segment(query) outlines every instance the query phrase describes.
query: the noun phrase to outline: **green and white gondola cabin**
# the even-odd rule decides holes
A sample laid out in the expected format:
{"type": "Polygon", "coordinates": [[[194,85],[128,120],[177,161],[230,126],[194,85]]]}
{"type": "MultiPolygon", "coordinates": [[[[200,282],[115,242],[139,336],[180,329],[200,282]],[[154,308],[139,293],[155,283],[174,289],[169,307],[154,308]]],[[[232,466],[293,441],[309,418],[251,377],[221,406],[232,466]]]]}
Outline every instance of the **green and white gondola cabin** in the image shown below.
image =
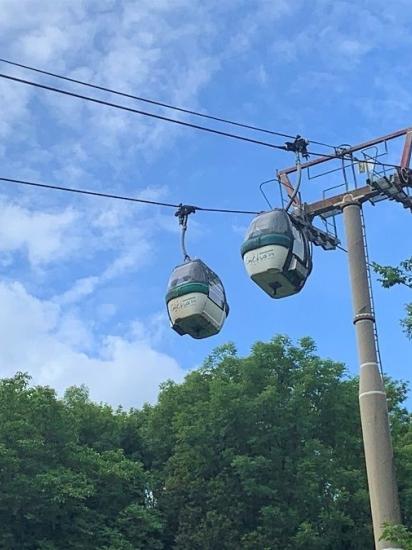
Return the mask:
{"type": "Polygon", "coordinates": [[[172,327],[178,334],[183,335],[187,334],[197,339],[207,338],[219,333],[229,313],[229,309],[223,285],[218,276],[200,259],[194,259],[176,267],[172,273],[169,281],[166,300],[169,317],[172,327]]]}
{"type": "Polygon", "coordinates": [[[241,248],[241,252],[246,270],[252,280],[273,298],[282,298],[298,293],[303,287],[312,269],[312,253],[311,244],[306,235],[294,222],[290,215],[284,209],[275,209],[271,211],[260,214],[251,223],[241,248]]]}

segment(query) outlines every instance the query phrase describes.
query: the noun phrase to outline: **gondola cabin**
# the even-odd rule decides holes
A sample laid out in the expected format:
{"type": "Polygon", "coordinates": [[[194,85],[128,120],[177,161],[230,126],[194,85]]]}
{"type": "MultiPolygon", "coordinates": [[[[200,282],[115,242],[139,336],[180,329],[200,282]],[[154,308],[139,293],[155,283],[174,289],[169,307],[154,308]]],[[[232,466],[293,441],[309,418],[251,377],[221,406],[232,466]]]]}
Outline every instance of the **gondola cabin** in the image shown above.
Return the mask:
{"type": "Polygon", "coordinates": [[[311,244],[305,234],[295,223],[289,214],[284,209],[274,209],[274,210],[260,214],[251,223],[241,248],[241,252],[246,270],[252,280],[273,298],[282,298],[298,293],[303,287],[312,269],[312,263],[311,244]]]}
{"type": "Polygon", "coordinates": [[[187,334],[197,339],[206,338],[219,333],[229,312],[229,308],[226,298],[224,287],[218,276],[200,259],[187,261],[183,264],[176,267],[173,271],[170,278],[166,298],[167,308],[172,328],[180,335],[187,334]]]}

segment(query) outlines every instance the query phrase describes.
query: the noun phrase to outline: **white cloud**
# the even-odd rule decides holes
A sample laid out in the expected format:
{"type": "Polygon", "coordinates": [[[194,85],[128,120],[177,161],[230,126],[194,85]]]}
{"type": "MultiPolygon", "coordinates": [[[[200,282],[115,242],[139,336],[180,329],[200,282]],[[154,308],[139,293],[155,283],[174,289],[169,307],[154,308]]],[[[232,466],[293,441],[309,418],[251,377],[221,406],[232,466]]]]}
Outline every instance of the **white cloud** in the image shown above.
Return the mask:
{"type": "Polygon", "coordinates": [[[132,325],[129,337],[104,335],[97,339],[84,322],[68,313],[55,303],[40,300],[29,294],[20,283],[6,284],[0,282],[0,331],[2,335],[2,352],[0,356],[0,376],[11,376],[18,370],[27,371],[33,378],[34,383],[51,385],[61,393],[70,385],[86,384],[90,389],[91,397],[96,400],[124,406],[141,406],[145,401],[154,402],[157,396],[159,384],[168,379],[183,380],[184,372],[173,358],[153,348],[150,335],[140,322],[132,325]],[[98,347],[99,352],[94,354],[86,350],[98,347]]]}
{"type": "Polygon", "coordinates": [[[61,304],[72,304],[77,302],[83,298],[92,294],[98,285],[100,281],[99,276],[95,275],[96,276],[91,276],[80,278],[66,291],[60,296],[55,297],[54,301],[61,304]]]}
{"type": "MultiPolygon", "coordinates": [[[[77,227],[76,238],[80,239],[78,232],[82,232],[82,247],[81,252],[75,251],[85,258],[104,257],[104,262],[100,261],[96,266],[91,262],[87,275],[78,277],[65,292],[55,296],[52,300],[62,305],[74,304],[93,294],[98,287],[105,285],[119,278],[126,273],[136,273],[154,261],[155,255],[151,239],[158,238],[160,232],[176,231],[177,223],[171,224],[168,216],[152,210],[152,216],[148,217],[147,207],[120,203],[109,203],[104,209],[83,211],[79,216],[83,216],[83,223],[77,227]]],[[[167,188],[148,188],[139,193],[138,197],[152,200],[161,200],[167,188]]]]}
{"type": "MultiPolygon", "coordinates": [[[[207,84],[219,65],[212,50],[214,46],[213,38],[218,35],[210,21],[208,10],[198,1],[182,0],[178,2],[137,2],[126,0],[120,3],[76,0],[72,2],[63,0],[59,2],[23,0],[17,4],[13,0],[5,0],[2,5],[2,38],[4,55],[28,64],[36,65],[71,76],[139,95],[195,105],[198,92],[207,84]]],[[[59,124],[59,131],[66,130],[64,139],[59,139],[60,157],[75,147],[80,147],[85,155],[83,165],[101,157],[114,168],[123,159],[137,151],[147,155],[150,150],[156,151],[164,144],[172,142],[178,129],[151,120],[82,101],[24,87],[20,84],[5,82],[0,90],[6,104],[12,103],[14,107],[2,123],[1,133],[14,141],[13,124],[29,122],[28,106],[31,99],[33,110],[43,105],[50,116],[49,123],[59,124]]],[[[103,94],[104,98],[148,110],[159,110],[154,107],[103,94]]],[[[24,139],[39,142],[39,136],[32,130],[33,126],[27,128],[24,139]]],[[[50,79],[45,79],[61,87],[79,90],[76,86],[50,79]]],[[[2,65],[4,72],[22,74],[21,70],[2,65]]],[[[30,73],[24,73],[29,79],[45,81],[43,77],[30,73]]],[[[84,93],[102,97],[98,91],[79,88],[84,93]]],[[[67,170],[67,161],[59,164],[67,170]]]]}
{"type": "MultiPolygon", "coordinates": [[[[181,105],[196,108],[198,96],[224,64],[234,56],[246,53],[265,29],[296,12],[302,2],[289,3],[285,0],[261,1],[252,6],[235,0],[228,0],[223,4],[214,0],[205,3],[200,0],[146,1],[123,0],[119,2],[108,1],[62,0],[56,3],[49,0],[21,0],[16,8],[15,0],[3,0],[1,25],[4,53],[15,59],[116,89],[181,105]],[[222,40],[226,17],[238,19],[227,39],[222,40]],[[238,11],[245,11],[239,18],[238,11]]],[[[100,106],[38,90],[25,89],[23,85],[6,83],[7,90],[25,94],[15,102],[17,110],[4,130],[14,140],[12,122],[27,123],[29,101],[33,110],[47,110],[49,124],[58,125],[57,130],[65,137],[59,139],[55,149],[59,173],[69,172],[67,153],[79,147],[83,153],[82,169],[101,159],[115,169],[140,153],[144,159],[151,160],[159,150],[174,143],[176,136],[185,131],[174,126],[100,106]]],[[[46,80],[65,88],[71,88],[146,110],[159,112],[159,108],[82,88],[47,78],[46,80]]],[[[36,144],[39,140],[31,126],[24,134],[36,144]]],[[[31,73],[23,73],[36,81],[44,78],[31,73]]],[[[260,79],[265,80],[264,71],[260,70],[260,79]]],[[[79,158],[72,158],[72,164],[79,162],[79,158]]],[[[174,118],[180,118],[179,113],[173,113],[174,118]]]]}
{"type": "MultiPolygon", "coordinates": [[[[86,383],[90,388],[92,398],[135,406],[155,398],[159,382],[169,377],[180,380],[184,373],[174,359],[160,352],[163,332],[168,323],[164,312],[132,322],[125,337],[94,334],[99,318],[121,314],[113,303],[104,303],[86,315],[85,301],[101,286],[117,283],[125,273],[136,271],[157,252],[150,244],[161,230],[176,231],[177,226],[172,216],[166,218],[156,211],[102,200],[78,201],[71,208],[53,207],[60,198],[47,192],[22,205],[0,203],[0,252],[15,259],[23,252],[33,267],[43,267],[43,293],[54,297],[44,301],[28,293],[22,282],[0,283],[0,327],[4,344],[0,358],[0,374],[7,375],[19,370],[29,370],[37,383],[47,383],[61,391],[70,384],[86,383]],[[58,289],[53,283],[56,272],[60,276],[58,289]],[[66,265],[66,271],[57,271],[61,263],[66,265]]],[[[247,56],[265,28],[276,34],[282,18],[292,15],[303,2],[261,1],[253,4],[236,0],[217,1],[187,0],[121,0],[3,0],[0,24],[0,45],[5,57],[106,86],[196,109],[199,96],[219,71],[235,57],[247,56]],[[227,34],[228,17],[233,21],[231,32],[227,34]]],[[[171,125],[0,80],[0,99],[6,107],[0,124],[1,156],[8,158],[8,170],[20,169],[19,176],[60,184],[96,188],[99,173],[105,190],[116,192],[132,185],[122,184],[133,173],[137,180],[141,169],[174,143],[182,131],[171,125]]],[[[269,80],[271,68],[261,62],[256,73],[263,86],[269,80]]],[[[167,194],[167,188],[147,189],[139,196],[157,199],[167,194]]],[[[156,108],[112,96],[114,101],[151,111],[156,108]]],[[[32,290],[34,274],[29,271],[23,280],[32,290]]],[[[53,82],[47,78],[25,72],[31,80],[53,82]]],[[[201,231],[194,221],[190,237],[195,239],[201,231]]],[[[108,94],[82,89],[87,94],[107,98],[108,94]]],[[[22,74],[22,70],[0,67],[6,73],[22,74]]],[[[58,85],[64,88],[80,88],[60,81],[58,85]]]]}
{"type": "Polygon", "coordinates": [[[6,253],[22,251],[26,252],[32,266],[43,265],[64,257],[71,251],[68,239],[64,238],[70,228],[75,222],[77,218],[76,213],[69,208],[56,213],[36,212],[12,203],[7,203],[3,199],[0,203],[0,252],[6,253]]]}
{"type": "Polygon", "coordinates": [[[268,82],[268,77],[269,79],[268,73],[264,65],[261,63],[256,70],[255,74],[257,80],[261,86],[266,86],[268,82]]]}
{"type": "Polygon", "coordinates": [[[232,224],[232,229],[235,234],[243,236],[241,237],[244,238],[247,231],[248,227],[246,224],[242,225],[238,224],[232,224]]]}
{"type": "MultiPolygon", "coordinates": [[[[295,61],[300,63],[299,73],[303,75],[309,70],[337,74],[346,79],[353,70],[364,70],[365,83],[372,74],[372,69],[367,62],[367,54],[374,54],[382,59],[383,65],[395,48],[410,48],[412,40],[409,31],[411,15],[404,0],[397,0],[389,3],[385,0],[364,0],[360,2],[352,0],[315,0],[310,7],[311,16],[304,12],[304,3],[295,15],[295,25],[290,33],[290,27],[286,26],[274,37],[271,47],[276,56],[275,63],[295,61]]],[[[393,64],[388,65],[389,73],[393,68],[393,64]]]]}
{"type": "Polygon", "coordinates": [[[133,247],[118,256],[99,274],[80,278],[66,291],[61,295],[55,297],[54,301],[62,305],[74,304],[94,293],[98,286],[106,284],[127,271],[137,271],[147,264],[149,257],[148,253],[150,249],[147,241],[142,240],[133,245],[133,247]]]}
{"type": "Polygon", "coordinates": [[[18,89],[10,85],[9,81],[0,80],[0,100],[1,104],[8,107],[3,109],[2,115],[0,118],[0,138],[2,138],[2,143],[0,152],[3,156],[7,150],[4,140],[12,134],[14,140],[21,141],[24,134],[24,130],[22,126],[22,121],[29,123],[31,118],[28,106],[30,91],[22,86],[18,89]]]}

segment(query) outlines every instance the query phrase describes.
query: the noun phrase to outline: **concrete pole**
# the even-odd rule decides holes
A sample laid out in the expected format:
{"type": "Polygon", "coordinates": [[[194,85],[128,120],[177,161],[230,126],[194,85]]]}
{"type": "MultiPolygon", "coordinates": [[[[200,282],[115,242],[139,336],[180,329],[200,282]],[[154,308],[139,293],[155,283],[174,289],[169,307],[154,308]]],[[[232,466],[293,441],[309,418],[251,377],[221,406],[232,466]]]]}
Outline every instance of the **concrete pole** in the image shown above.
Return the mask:
{"type": "Polygon", "coordinates": [[[386,398],[382,379],[379,371],[374,333],[374,319],[372,310],[365,251],[364,235],[362,230],[361,205],[353,201],[352,196],[348,195],[343,206],[343,213],[348,253],[354,317],[360,366],[360,385],[359,390],[360,412],[367,474],[376,550],[387,549],[398,550],[399,547],[389,541],[380,541],[383,523],[399,524],[401,522],[396,480],[386,398]]]}

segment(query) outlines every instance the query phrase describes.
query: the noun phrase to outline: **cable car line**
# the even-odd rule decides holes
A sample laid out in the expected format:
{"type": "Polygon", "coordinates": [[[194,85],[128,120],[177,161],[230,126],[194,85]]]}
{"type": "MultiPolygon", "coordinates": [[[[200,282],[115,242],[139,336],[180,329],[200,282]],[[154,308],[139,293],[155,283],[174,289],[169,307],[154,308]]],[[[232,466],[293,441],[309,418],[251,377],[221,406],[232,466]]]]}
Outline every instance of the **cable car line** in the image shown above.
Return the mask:
{"type": "Polygon", "coordinates": [[[100,197],[126,201],[146,204],[167,207],[174,208],[178,208],[179,204],[166,203],[126,196],[97,192],[97,191],[86,190],[75,188],[70,188],[66,187],[23,180],[3,177],[0,177],[0,181],[11,183],[13,183],[40,188],[56,190],[80,194],[100,197]]]}
{"type": "MultiPolygon", "coordinates": [[[[229,313],[229,308],[223,283],[215,272],[200,259],[192,259],[187,252],[185,240],[189,215],[198,211],[257,215],[250,225],[241,249],[241,255],[248,275],[271,298],[277,299],[293,295],[301,291],[312,271],[312,242],[316,243],[308,230],[288,212],[299,193],[302,180],[301,156],[305,159],[312,155],[330,159],[341,160],[345,182],[348,187],[345,169],[345,158],[351,160],[353,173],[356,182],[354,164],[361,161],[354,156],[349,145],[336,147],[319,142],[312,143],[335,149],[333,156],[308,151],[309,141],[297,134],[293,142],[287,142],[282,146],[155,114],[24,79],[0,73],[1,78],[140,115],[279,150],[296,152],[296,184],[285,208],[274,208],[267,212],[259,212],[201,207],[161,202],[138,198],[1,177],[0,181],[42,188],[178,209],[175,213],[181,227],[181,245],[184,263],[174,268],[170,277],[166,297],[166,304],[171,326],[179,335],[189,335],[194,338],[201,339],[218,334],[222,328],[229,313]]],[[[4,60],[0,61],[93,88],[201,117],[283,137],[291,136],[195,112],[113,90],[4,60]]],[[[380,364],[380,356],[377,331],[374,326],[375,345],[380,364]]],[[[371,320],[373,324],[373,295],[369,288],[371,320]]],[[[363,153],[375,164],[390,166],[363,153]]],[[[345,248],[338,244],[337,247],[346,252],[345,248]]],[[[370,273],[368,272],[369,287],[371,286],[370,273]]],[[[365,240],[363,225],[361,232],[365,240]]],[[[366,240],[364,246],[367,257],[366,240]]],[[[370,266],[368,258],[364,261],[370,266]]]]}
{"type": "Polygon", "coordinates": [[[110,102],[89,96],[82,95],[71,91],[23,79],[2,73],[0,73],[0,77],[12,81],[53,92],[102,105],[137,114],[187,127],[226,137],[259,145],[278,150],[287,151],[286,146],[282,146],[227,132],[186,122],[149,112],[136,109],[126,106],[110,102]]]}
{"type": "MultiPolygon", "coordinates": [[[[31,66],[15,62],[0,57],[0,62],[13,66],[18,67],[55,78],[84,86],[142,102],[170,109],[176,111],[232,125],[272,135],[293,139],[295,136],[288,134],[266,129],[252,125],[238,122],[212,115],[209,115],[185,108],[174,106],[170,104],[146,98],[99,85],[73,78],[62,75],[54,72],[48,71],[31,66]]],[[[332,147],[319,142],[311,142],[321,145],[332,147]]]]}
{"type": "MultiPolygon", "coordinates": [[[[183,204],[168,203],[133,197],[99,192],[95,191],[73,188],[42,183],[23,180],[4,177],[0,177],[0,181],[39,188],[69,192],[79,194],[126,201],[150,205],[177,209],[181,207],[183,204]]],[[[190,206],[196,211],[238,214],[256,215],[262,212],[243,210],[230,209],[208,208],[206,207],[190,206]]]]}
{"type": "MultiPolygon", "coordinates": [[[[53,86],[50,86],[8,74],[0,73],[0,77],[11,81],[56,93],[83,100],[128,112],[172,123],[189,128],[234,139],[283,151],[289,151],[287,145],[278,145],[240,135],[195,124],[157,114],[126,106],[128,105],[122,105],[94,97],[88,96],[53,86]]],[[[320,157],[339,158],[339,157],[308,151],[309,155],[320,157]]],[[[309,141],[309,143],[321,143],[319,142],[309,141]]]]}
{"type": "MultiPolygon", "coordinates": [[[[0,62],[13,66],[21,68],[62,80],[70,82],[94,89],[106,92],[123,97],[166,108],[176,111],[231,125],[248,129],[276,136],[294,139],[296,135],[293,135],[264,128],[249,124],[239,122],[224,118],[214,115],[210,115],[189,109],[176,106],[163,102],[124,92],[78,79],[70,77],[53,72],[9,60],[4,58],[0,58],[0,62]]],[[[329,148],[336,149],[336,146],[318,141],[310,140],[311,143],[329,148]]]]}
{"type": "Polygon", "coordinates": [[[261,211],[256,211],[238,210],[224,209],[212,208],[196,207],[194,208],[198,211],[210,212],[225,213],[242,214],[253,215],[257,215],[263,212],[261,211]]]}
{"type": "MultiPolygon", "coordinates": [[[[329,144],[322,142],[310,140],[309,139],[310,143],[311,143],[322,146],[334,149],[336,149],[336,146],[334,145],[329,144]]],[[[1,58],[0,60],[1,62],[1,58]]]]}

